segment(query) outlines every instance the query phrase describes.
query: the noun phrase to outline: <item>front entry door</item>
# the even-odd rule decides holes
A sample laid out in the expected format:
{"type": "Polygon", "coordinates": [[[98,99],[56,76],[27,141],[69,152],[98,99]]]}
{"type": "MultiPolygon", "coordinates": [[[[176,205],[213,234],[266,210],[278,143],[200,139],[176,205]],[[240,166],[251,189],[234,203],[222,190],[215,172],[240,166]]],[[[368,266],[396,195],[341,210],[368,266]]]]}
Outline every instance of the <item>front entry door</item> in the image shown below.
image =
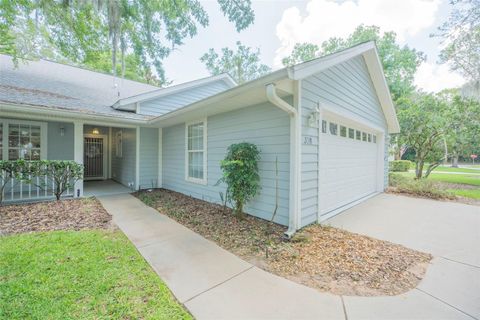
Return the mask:
{"type": "Polygon", "coordinates": [[[106,138],[105,136],[97,136],[89,135],[84,137],[84,180],[106,179],[106,150],[105,146],[106,138]]]}

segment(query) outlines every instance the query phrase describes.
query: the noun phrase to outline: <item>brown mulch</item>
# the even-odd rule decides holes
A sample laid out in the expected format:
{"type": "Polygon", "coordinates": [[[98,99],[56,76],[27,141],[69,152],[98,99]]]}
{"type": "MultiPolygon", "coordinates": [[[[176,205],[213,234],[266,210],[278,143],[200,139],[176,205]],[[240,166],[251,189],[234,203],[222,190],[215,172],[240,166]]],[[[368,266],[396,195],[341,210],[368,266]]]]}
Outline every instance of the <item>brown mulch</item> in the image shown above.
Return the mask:
{"type": "Polygon", "coordinates": [[[111,217],[96,198],[85,198],[81,199],[73,199],[25,204],[8,205],[0,206],[0,235],[33,232],[60,230],[106,229],[114,228],[111,217]]]}
{"type": "Polygon", "coordinates": [[[407,291],[415,287],[424,275],[429,262],[432,258],[430,254],[423,253],[395,244],[331,227],[313,225],[300,230],[290,242],[283,239],[285,227],[248,215],[243,220],[233,215],[230,209],[164,189],[159,190],[140,192],[135,195],[147,204],[244,259],[268,271],[308,286],[324,291],[328,291],[336,294],[368,296],[379,295],[396,295],[407,291]]]}

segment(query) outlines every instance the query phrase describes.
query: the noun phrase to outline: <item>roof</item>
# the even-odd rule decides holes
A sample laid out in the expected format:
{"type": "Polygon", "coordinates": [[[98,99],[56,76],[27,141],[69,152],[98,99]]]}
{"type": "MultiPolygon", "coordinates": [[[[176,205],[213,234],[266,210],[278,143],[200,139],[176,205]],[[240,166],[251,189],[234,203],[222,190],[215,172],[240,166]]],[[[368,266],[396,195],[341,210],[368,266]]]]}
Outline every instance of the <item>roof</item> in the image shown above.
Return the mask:
{"type": "Polygon", "coordinates": [[[49,108],[80,111],[86,113],[101,114],[122,117],[142,119],[149,118],[144,116],[118,111],[110,107],[120,98],[140,94],[160,89],[158,87],[134,81],[123,79],[106,74],[45,60],[31,61],[24,63],[19,63],[17,69],[13,63],[11,57],[7,55],[0,55],[0,101],[23,105],[35,105],[49,108]]]}
{"type": "Polygon", "coordinates": [[[375,43],[371,41],[338,52],[296,65],[278,70],[256,79],[236,86],[234,81],[226,74],[197,80],[163,89],[134,81],[119,79],[112,76],[47,61],[30,62],[27,68],[14,69],[10,56],[0,55],[0,101],[33,106],[43,106],[60,109],[69,109],[73,111],[104,115],[156,126],[167,126],[195,116],[206,116],[266,101],[265,88],[266,84],[275,84],[281,97],[294,93],[293,83],[357,56],[362,55],[366,64],[381,107],[386,119],[389,133],[398,133],[400,129],[395,110],[379,58],[375,43]],[[225,81],[231,88],[194,102],[180,105],[173,110],[156,117],[118,110],[114,108],[154,99],[219,80],[225,81]]]}
{"type": "Polygon", "coordinates": [[[117,109],[121,109],[123,105],[124,106],[131,104],[145,101],[162,97],[168,95],[178,93],[183,91],[188,90],[212,83],[218,81],[222,81],[230,88],[237,86],[237,83],[226,73],[217,75],[199,79],[192,81],[172,86],[165,88],[161,88],[148,92],[121,99],[120,99],[112,106],[117,109]]]}

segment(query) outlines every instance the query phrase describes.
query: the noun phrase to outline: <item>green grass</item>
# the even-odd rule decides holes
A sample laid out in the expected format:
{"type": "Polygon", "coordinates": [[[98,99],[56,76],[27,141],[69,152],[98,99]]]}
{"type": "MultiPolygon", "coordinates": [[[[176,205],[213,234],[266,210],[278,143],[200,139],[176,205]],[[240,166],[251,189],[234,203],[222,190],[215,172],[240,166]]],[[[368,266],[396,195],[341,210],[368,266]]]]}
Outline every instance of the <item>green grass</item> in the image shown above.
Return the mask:
{"type": "Polygon", "coordinates": [[[453,189],[447,190],[450,192],[458,196],[480,200],[480,188],[476,189],[453,189]]]}
{"type": "Polygon", "coordinates": [[[452,167],[438,166],[433,172],[437,171],[450,172],[470,173],[473,173],[480,174],[480,170],[473,169],[469,168],[456,168],[452,167]]]}
{"type": "MultiPolygon", "coordinates": [[[[429,175],[428,180],[444,182],[450,183],[461,184],[471,185],[476,186],[480,186],[480,175],[453,174],[433,173],[429,175]]],[[[408,177],[414,177],[414,173],[410,172],[406,173],[398,173],[408,177]]]]}
{"type": "Polygon", "coordinates": [[[174,298],[166,286],[121,232],[101,231],[58,231],[54,232],[25,234],[0,237],[0,319],[188,319],[192,318],[174,298]]]}

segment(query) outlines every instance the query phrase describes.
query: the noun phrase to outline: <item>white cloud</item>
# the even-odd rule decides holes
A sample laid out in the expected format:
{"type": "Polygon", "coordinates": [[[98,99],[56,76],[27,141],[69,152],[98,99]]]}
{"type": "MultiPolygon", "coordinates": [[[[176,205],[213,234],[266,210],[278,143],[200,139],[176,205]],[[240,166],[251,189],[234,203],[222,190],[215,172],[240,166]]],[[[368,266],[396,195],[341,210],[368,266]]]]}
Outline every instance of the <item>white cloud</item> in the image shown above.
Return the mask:
{"type": "Polygon", "coordinates": [[[425,62],[418,68],[415,79],[415,84],[420,88],[427,92],[438,92],[444,89],[448,88],[452,88],[459,87],[465,83],[465,79],[457,73],[450,71],[449,67],[445,64],[441,64],[441,65],[428,62],[425,62]]]}
{"type": "Polygon", "coordinates": [[[379,26],[384,31],[396,31],[399,41],[404,42],[406,36],[413,36],[424,29],[432,26],[435,21],[435,16],[440,4],[440,0],[349,0],[342,2],[337,2],[329,0],[311,0],[306,7],[306,13],[302,14],[297,7],[292,7],[284,11],[281,21],[277,24],[276,33],[281,43],[274,59],[274,66],[279,67],[281,63],[281,59],[289,54],[296,43],[309,42],[319,44],[331,37],[346,37],[360,24],[379,26]]]}

